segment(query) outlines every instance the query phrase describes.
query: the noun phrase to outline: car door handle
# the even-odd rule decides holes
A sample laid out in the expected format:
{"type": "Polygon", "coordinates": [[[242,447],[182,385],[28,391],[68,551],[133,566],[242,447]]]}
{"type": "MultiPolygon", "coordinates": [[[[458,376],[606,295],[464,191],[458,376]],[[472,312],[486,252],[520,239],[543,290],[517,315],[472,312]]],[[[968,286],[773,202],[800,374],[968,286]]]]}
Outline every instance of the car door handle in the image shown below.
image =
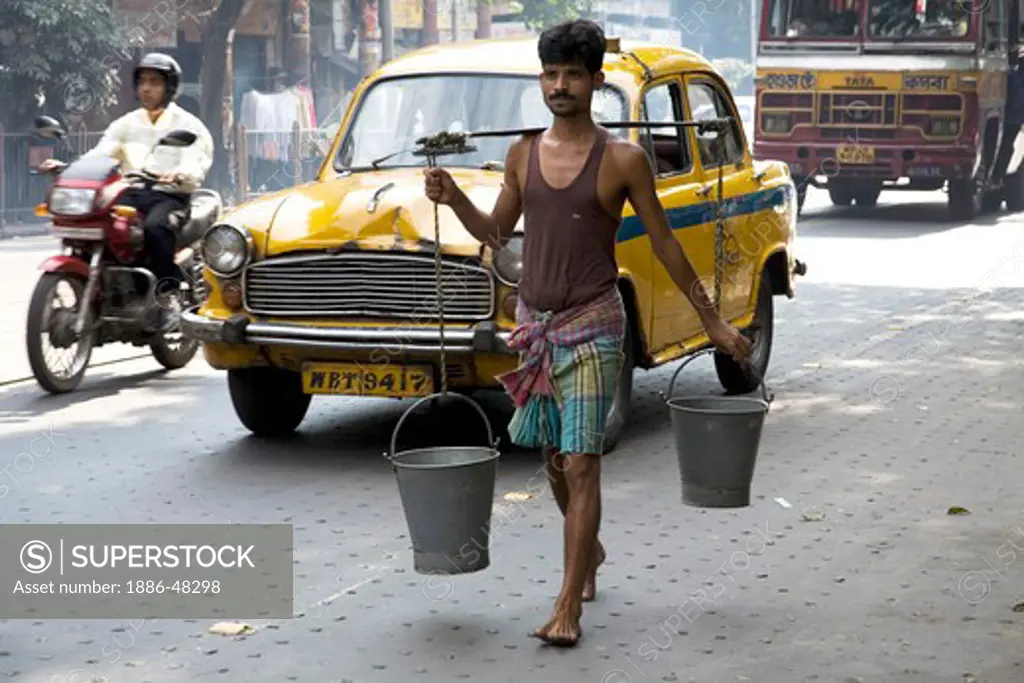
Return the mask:
{"type": "Polygon", "coordinates": [[[703,188],[696,191],[696,194],[702,197],[707,198],[715,187],[715,184],[710,184],[703,188]]]}

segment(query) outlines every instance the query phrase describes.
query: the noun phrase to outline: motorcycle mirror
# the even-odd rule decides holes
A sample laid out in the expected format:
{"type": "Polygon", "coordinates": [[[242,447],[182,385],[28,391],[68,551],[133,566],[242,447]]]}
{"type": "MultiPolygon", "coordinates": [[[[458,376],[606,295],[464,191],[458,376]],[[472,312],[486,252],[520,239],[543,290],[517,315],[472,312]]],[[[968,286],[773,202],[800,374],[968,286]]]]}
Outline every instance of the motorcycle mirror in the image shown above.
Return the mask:
{"type": "Polygon", "coordinates": [[[197,138],[196,134],[186,130],[179,129],[170,132],[160,139],[158,145],[173,147],[187,147],[193,144],[197,138]]]}
{"type": "Polygon", "coordinates": [[[37,133],[43,137],[50,139],[62,139],[65,134],[58,121],[51,117],[45,116],[40,116],[35,119],[34,123],[37,133]]]}

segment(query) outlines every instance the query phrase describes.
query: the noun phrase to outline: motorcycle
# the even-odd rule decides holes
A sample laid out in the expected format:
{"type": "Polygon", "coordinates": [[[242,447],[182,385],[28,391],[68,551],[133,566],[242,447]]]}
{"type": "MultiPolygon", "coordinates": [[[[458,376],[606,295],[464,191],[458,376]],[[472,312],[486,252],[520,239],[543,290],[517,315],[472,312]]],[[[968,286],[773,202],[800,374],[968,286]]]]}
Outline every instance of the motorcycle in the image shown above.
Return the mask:
{"type": "MultiPolygon", "coordinates": [[[[159,331],[157,306],[178,304],[180,310],[202,303],[205,293],[199,250],[193,248],[220,215],[223,205],[218,192],[199,188],[190,196],[190,208],[170,215],[176,238],[176,262],[184,277],[177,291],[161,292],[163,302],[157,302],[158,281],[149,269],[138,265],[145,262],[143,216],[134,208],[117,204],[124,192],[133,187],[153,188],[159,179],[148,171],[121,173],[118,160],[101,157],[81,157],[46,172],[57,175],[44,203],[37,207],[37,215],[52,217],[51,232],[62,240],[63,254],[50,257],[39,266],[43,272],[34,290],[28,309],[26,339],[29,361],[35,379],[46,391],[56,394],[74,391],[82,381],[94,348],[113,342],[149,347],[155,359],[167,369],[179,369],[192,360],[200,344],[181,335],[179,315],[171,330],[159,331]],[[60,365],[47,351],[44,340],[55,349],[70,356],[70,363],[60,365]],[[72,306],[54,306],[55,296],[66,287],[72,298],[72,306]]],[[[169,131],[150,151],[150,156],[160,147],[187,147],[195,142],[196,134],[183,130],[169,131]]],[[[57,120],[42,116],[34,121],[38,135],[70,145],[57,120]]]]}

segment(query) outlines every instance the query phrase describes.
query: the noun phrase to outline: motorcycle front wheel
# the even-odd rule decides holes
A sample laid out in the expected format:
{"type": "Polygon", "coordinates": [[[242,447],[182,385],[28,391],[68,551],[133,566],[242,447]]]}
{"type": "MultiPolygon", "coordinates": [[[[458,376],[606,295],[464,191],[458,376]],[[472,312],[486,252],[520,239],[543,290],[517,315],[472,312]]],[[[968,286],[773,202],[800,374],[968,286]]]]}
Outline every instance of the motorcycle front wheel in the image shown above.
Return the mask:
{"type": "Polygon", "coordinates": [[[195,356],[199,348],[199,341],[186,338],[181,331],[181,311],[190,306],[199,303],[198,294],[190,284],[178,301],[178,310],[173,313],[178,319],[178,323],[172,330],[160,334],[150,345],[151,352],[158,363],[168,370],[178,369],[188,364],[195,356]]]}
{"type": "Polygon", "coordinates": [[[93,350],[92,315],[87,317],[84,335],[76,339],[73,326],[81,306],[88,305],[83,300],[86,281],[77,276],[64,273],[44,273],[38,281],[29,304],[26,329],[26,344],[30,366],[34,377],[42,388],[52,394],[68,393],[76,389],[84,376],[93,350]],[[55,301],[64,290],[73,297],[71,306],[54,306],[55,301]],[[59,362],[64,355],[60,352],[67,352],[68,363],[59,362]]]}
{"type": "Polygon", "coordinates": [[[158,363],[168,370],[178,369],[188,364],[198,351],[199,345],[198,341],[184,338],[179,329],[159,335],[150,345],[151,352],[158,363]]]}

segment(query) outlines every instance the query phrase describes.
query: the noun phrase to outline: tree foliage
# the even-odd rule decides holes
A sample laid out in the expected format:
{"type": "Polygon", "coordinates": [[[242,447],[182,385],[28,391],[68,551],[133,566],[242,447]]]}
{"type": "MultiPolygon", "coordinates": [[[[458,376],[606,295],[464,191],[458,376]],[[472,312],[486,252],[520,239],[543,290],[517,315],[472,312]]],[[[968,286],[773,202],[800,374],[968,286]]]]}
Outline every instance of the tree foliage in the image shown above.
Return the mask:
{"type": "Polygon", "coordinates": [[[130,44],[105,3],[92,0],[2,0],[3,9],[0,13],[0,91],[6,95],[0,103],[0,122],[8,129],[18,129],[29,125],[33,116],[43,107],[52,115],[80,113],[111,104],[119,83],[115,70],[121,62],[130,58],[130,44]]]}
{"type": "Polygon", "coordinates": [[[711,61],[714,67],[727,82],[734,95],[748,95],[752,94],[754,67],[750,62],[739,59],[716,59],[711,61]]]}
{"type": "Polygon", "coordinates": [[[523,21],[530,30],[542,30],[564,21],[588,16],[593,8],[593,0],[520,0],[516,3],[523,21]]]}

